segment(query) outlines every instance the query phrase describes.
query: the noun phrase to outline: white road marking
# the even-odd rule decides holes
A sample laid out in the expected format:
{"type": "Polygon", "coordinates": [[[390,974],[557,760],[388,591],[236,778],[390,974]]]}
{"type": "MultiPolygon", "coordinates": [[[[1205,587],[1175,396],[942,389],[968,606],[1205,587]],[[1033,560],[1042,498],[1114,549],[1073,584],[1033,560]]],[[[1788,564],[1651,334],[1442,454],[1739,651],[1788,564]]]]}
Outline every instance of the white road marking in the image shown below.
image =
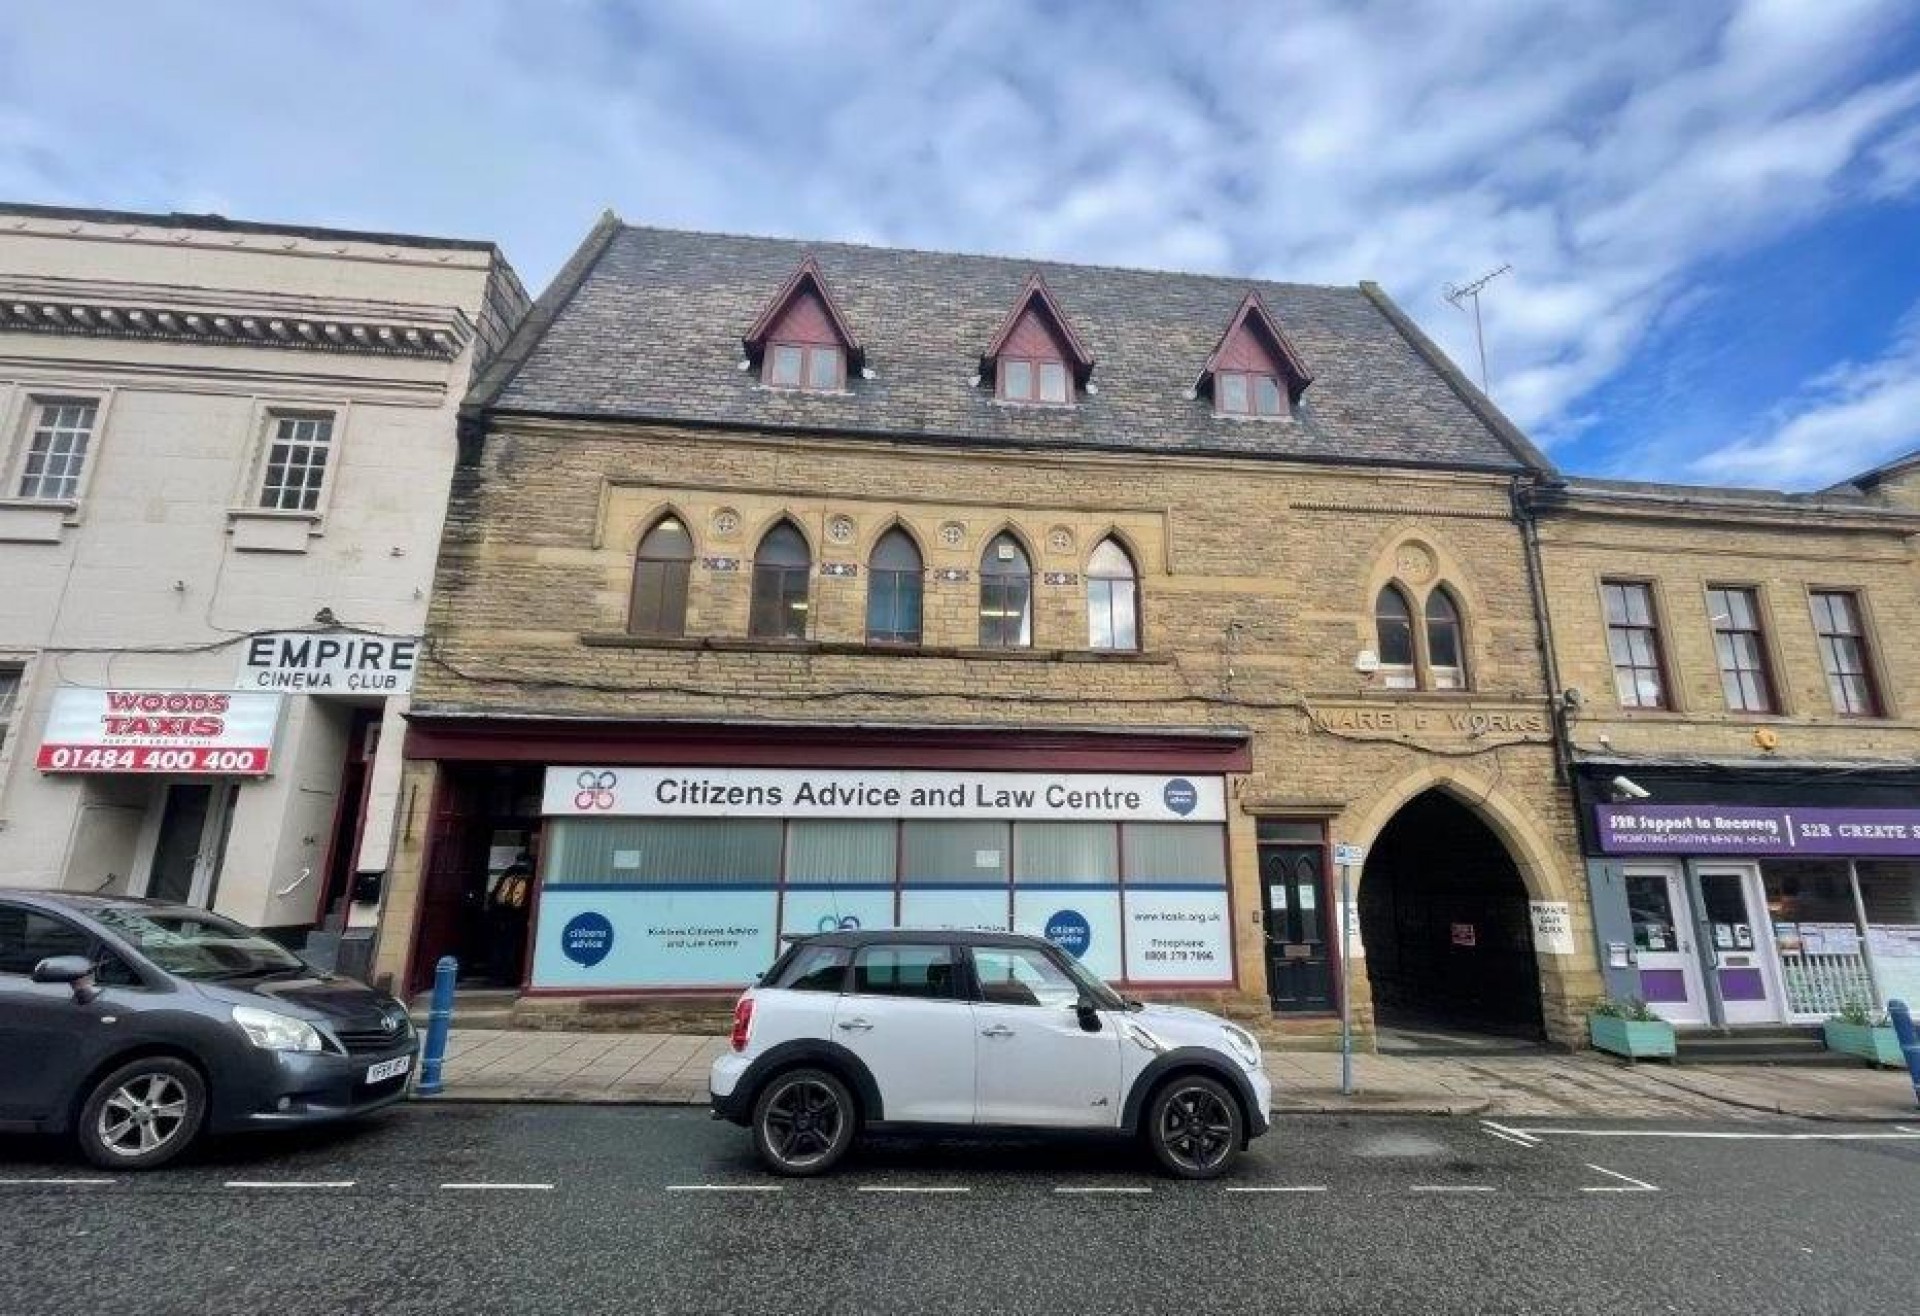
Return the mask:
{"type": "Polygon", "coordinates": [[[972,1192],[969,1187],[959,1186],[919,1186],[897,1185],[861,1185],[855,1191],[867,1193],[929,1194],[964,1194],[972,1192]]]}
{"type": "Polygon", "coordinates": [[[1596,1164],[1587,1163],[1588,1168],[1619,1181],[1619,1185],[1583,1186],[1582,1192],[1660,1192],[1657,1186],[1596,1164]]]}
{"type": "Polygon", "coordinates": [[[1057,1194],[1084,1195],[1107,1194],[1124,1194],[1147,1195],[1154,1191],[1151,1187],[1137,1186],[1057,1186],[1052,1190],[1057,1194]]]}
{"type": "Polygon", "coordinates": [[[554,1184],[547,1182],[449,1182],[438,1185],[442,1190],[486,1190],[509,1191],[548,1191],[554,1189],[554,1184]]]}
{"type": "Polygon", "coordinates": [[[1916,1129],[1903,1125],[1895,1125],[1894,1127],[1897,1131],[1905,1133],[1920,1133],[1920,1129],[1916,1129]]]}
{"type": "Polygon", "coordinates": [[[1540,1140],[1525,1131],[1517,1129],[1489,1120],[1481,1120],[1484,1129],[1494,1136],[1503,1137],[1510,1141],[1515,1141],[1527,1146],[1537,1145],[1540,1140]]]}
{"type": "Polygon", "coordinates": [[[353,1187],[357,1181],[257,1181],[238,1180],[224,1182],[224,1188],[249,1190],[256,1189],[276,1190],[281,1189],[344,1189],[353,1187]]]}
{"type": "Polygon", "coordinates": [[[1920,1139],[1920,1132],[1854,1133],[1795,1133],[1756,1131],[1750,1132],[1553,1128],[1537,1128],[1521,1131],[1542,1136],[1566,1136],[1719,1140],[1829,1141],[1848,1141],[1907,1140],[1920,1139]]]}
{"type": "Polygon", "coordinates": [[[1492,1185],[1414,1185],[1409,1188],[1409,1192],[1420,1193],[1491,1193],[1497,1190],[1492,1185]]]}
{"type": "Polygon", "coordinates": [[[1494,1128],[1483,1128],[1484,1133],[1497,1139],[1519,1146],[1530,1148],[1538,1146],[1538,1140],[1513,1136],[1494,1128]]]}
{"type": "Polygon", "coordinates": [[[683,1185],[666,1185],[667,1192],[782,1192],[784,1185],[749,1184],[683,1184],[683,1185]]]}
{"type": "Polygon", "coordinates": [[[11,1186],[103,1186],[118,1183],[117,1179],[107,1178],[56,1177],[49,1178],[16,1178],[0,1179],[0,1185],[11,1186]]]}
{"type": "Polygon", "coordinates": [[[1245,1186],[1227,1186],[1225,1191],[1229,1193],[1273,1194],[1323,1193],[1327,1191],[1326,1185],[1288,1185],[1282,1186],[1249,1185],[1245,1186]]]}

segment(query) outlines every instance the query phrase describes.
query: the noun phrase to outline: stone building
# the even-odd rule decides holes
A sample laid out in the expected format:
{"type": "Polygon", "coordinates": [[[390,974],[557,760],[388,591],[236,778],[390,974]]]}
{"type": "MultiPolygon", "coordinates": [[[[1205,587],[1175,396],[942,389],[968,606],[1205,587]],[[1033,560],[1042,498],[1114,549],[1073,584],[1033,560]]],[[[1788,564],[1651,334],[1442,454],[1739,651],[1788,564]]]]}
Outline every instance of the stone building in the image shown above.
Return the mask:
{"type": "Polygon", "coordinates": [[[1920,460],[1911,458],[1811,495],[1576,479],[1528,493],[1538,522],[1559,686],[1567,687],[1566,730],[1603,973],[1615,995],[1643,997],[1678,1026],[1734,1029],[1816,1023],[1853,1001],[1869,1008],[1895,995],[1920,1000],[1920,659],[1910,641],[1920,630],[1920,460]]]}
{"type": "Polygon", "coordinates": [[[356,928],[367,951],[379,876],[387,870],[399,800],[401,732],[455,453],[455,413],[475,367],[503,343],[527,299],[492,243],[235,222],[217,216],[157,215],[11,205],[0,207],[0,857],[0,884],[151,894],[205,905],[299,941],[307,930],[356,928]]]}
{"type": "Polygon", "coordinates": [[[1048,933],[1129,990],[1189,994],[1278,1014],[1300,1032],[1329,1031],[1344,972],[1358,1013],[1572,1037],[1600,984],[1568,793],[1559,779],[1538,580],[1522,512],[1551,467],[1374,286],[1330,287],[641,229],[608,217],[594,230],[471,393],[408,738],[402,835],[382,914],[377,970],[417,989],[443,953],[530,996],[734,990],[772,959],[779,933],[861,923],[1015,927],[1048,933]],[[479,914],[499,874],[526,851],[540,874],[531,920],[479,914]],[[1342,907],[1334,843],[1366,847],[1354,911],[1342,907]]]}

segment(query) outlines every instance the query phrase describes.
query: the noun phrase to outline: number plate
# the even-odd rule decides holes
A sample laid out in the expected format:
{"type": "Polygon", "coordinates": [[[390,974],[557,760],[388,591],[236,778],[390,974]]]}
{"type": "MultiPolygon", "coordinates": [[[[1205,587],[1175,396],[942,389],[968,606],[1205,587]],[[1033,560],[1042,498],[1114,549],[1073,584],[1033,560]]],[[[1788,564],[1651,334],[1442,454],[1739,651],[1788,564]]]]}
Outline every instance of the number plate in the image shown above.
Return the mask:
{"type": "Polygon", "coordinates": [[[371,1065],[367,1070],[364,1081],[368,1084],[373,1084],[405,1074],[409,1071],[413,1057],[408,1054],[393,1059],[371,1065]]]}

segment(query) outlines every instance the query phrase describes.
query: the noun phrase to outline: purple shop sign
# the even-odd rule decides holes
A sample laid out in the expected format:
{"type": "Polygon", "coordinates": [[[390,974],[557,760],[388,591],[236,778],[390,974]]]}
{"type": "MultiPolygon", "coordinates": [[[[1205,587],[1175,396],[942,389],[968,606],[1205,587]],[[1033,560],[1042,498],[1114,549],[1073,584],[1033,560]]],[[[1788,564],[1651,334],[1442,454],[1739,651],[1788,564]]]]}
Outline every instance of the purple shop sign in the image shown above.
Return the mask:
{"type": "Polygon", "coordinates": [[[1625,805],[1596,805],[1601,851],[1608,854],[1711,854],[1841,856],[1920,856],[1920,809],[1775,808],[1709,805],[1625,805]]]}

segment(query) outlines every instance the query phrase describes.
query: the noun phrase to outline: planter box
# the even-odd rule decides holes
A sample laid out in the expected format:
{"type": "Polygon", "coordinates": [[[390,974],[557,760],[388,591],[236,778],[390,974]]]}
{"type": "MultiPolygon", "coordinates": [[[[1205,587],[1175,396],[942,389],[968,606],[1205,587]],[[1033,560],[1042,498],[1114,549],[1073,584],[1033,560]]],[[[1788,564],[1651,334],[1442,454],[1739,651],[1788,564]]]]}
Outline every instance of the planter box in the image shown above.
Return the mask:
{"type": "Polygon", "coordinates": [[[1905,1068],[1905,1061],[1895,1031],[1891,1025],[1875,1027],[1851,1024],[1838,1020],[1827,1020],[1823,1027],[1825,1044],[1830,1050],[1859,1057],[1875,1065],[1893,1068],[1905,1068]]]}
{"type": "Polygon", "coordinates": [[[1637,1021],[1605,1016],[1589,1016],[1591,1043],[1598,1049],[1632,1059],[1656,1057],[1671,1058],[1675,1055],[1675,1038],[1672,1025],[1664,1021],[1637,1021]]]}

